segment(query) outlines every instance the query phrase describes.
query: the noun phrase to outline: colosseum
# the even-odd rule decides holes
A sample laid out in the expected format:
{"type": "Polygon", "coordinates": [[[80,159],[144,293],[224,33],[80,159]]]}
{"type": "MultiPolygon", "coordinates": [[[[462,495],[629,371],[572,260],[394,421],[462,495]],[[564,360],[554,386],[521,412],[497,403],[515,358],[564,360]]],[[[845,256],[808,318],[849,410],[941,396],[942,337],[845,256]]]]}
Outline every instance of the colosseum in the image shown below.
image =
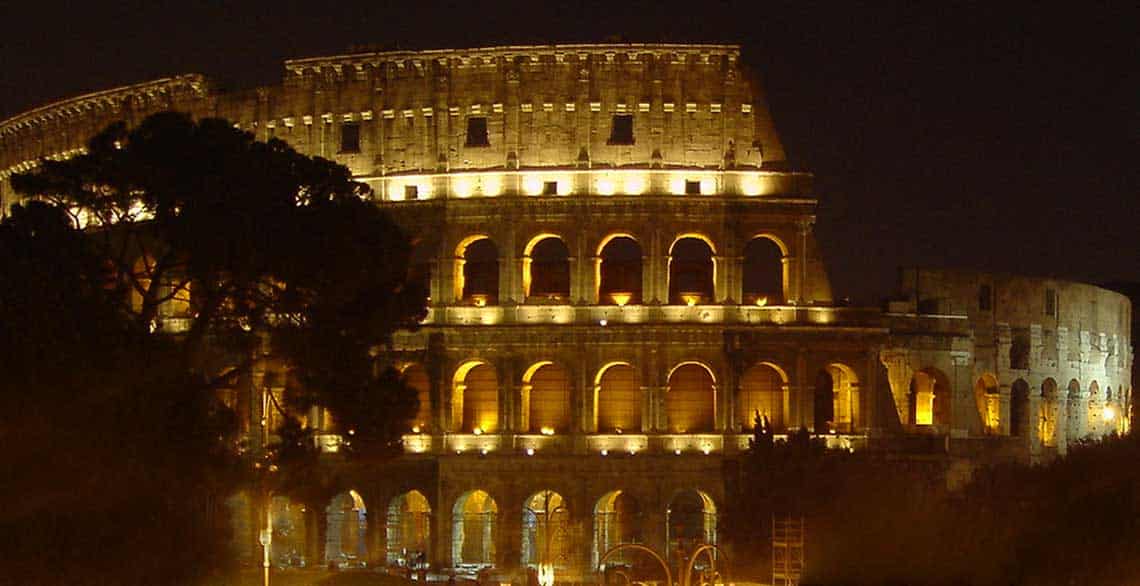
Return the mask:
{"type": "MultiPolygon", "coordinates": [[[[730,45],[610,44],[493,47],[461,50],[371,52],[285,61],[281,84],[247,91],[219,91],[200,75],[187,75],[103,91],[44,106],[0,122],[0,201],[5,212],[17,199],[7,179],[47,158],[67,158],[107,124],[170,109],[229,120],[260,139],[282,139],[303,153],[335,159],[372,188],[374,199],[416,238],[415,271],[430,287],[430,308],[421,330],[398,335],[390,352],[421,399],[420,413],[404,440],[404,454],[380,466],[339,464],[335,485],[321,503],[274,499],[274,565],[422,565],[444,570],[506,572],[548,563],[567,581],[592,581],[602,553],[618,543],[642,542],[671,555],[689,543],[733,544],[719,538],[728,466],[746,450],[757,413],[767,417],[778,434],[803,427],[837,450],[883,450],[918,442],[949,462],[1045,461],[1079,439],[1127,429],[1131,399],[1130,303],[1122,295],[1082,283],[962,270],[911,268],[900,271],[899,288],[882,307],[854,307],[836,300],[817,241],[811,173],[790,167],[755,75],[741,63],[739,47],[730,45]]],[[[248,561],[261,558],[249,500],[237,495],[235,545],[248,561]]],[[[257,435],[263,382],[256,376],[235,392],[246,429],[257,435]]],[[[325,450],[336,452],[337,437],[324,437],[325,450]]]]}

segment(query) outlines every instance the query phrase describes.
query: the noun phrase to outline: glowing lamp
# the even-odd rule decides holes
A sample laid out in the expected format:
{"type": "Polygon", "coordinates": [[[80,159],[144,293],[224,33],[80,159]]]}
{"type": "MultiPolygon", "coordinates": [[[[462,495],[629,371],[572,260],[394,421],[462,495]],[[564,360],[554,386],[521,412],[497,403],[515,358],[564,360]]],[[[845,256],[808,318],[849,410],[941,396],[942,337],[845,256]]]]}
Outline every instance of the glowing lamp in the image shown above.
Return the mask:
{"type": "Polygon", "coordinates": [[[627,177],[623,184],[623,190],[625,194],[632,195],[641,195],[645,190],[646,181],[644,177],[636,174],[635,176],[627,177]]]}
{"type": "Polygon", "coordinates": [[[766,306],[768,302],[768,298],[766,297],[758,297],[755,301],[756,306],[761,307],[762,307],[766,306]]]}
{"type": "Polygon", "coordinates": [[[554,435],[555,431],[552,427],[546,426],[545,426],[540,429],[540,433],[546,436],[550,436],[554,435]]]}
{"type": "Polygon", "coordinates": [[[597,190],[600,195],[613,195],[615,192],[615,186],[612,180],[603,178],[597,181],[597,190]]]}
{"type": "Polygon", "coordinates": [[[699,303],[702,299],[702,295],[699,293],[681,293],[680,297],[685,304],[690,307],[694,306],[699,303]]]}
{"type": "Polygon", "coordinates": [[[532,447],[527,447],[526,452],[527,456],[533,456],[536,450],[532,447]]]}
{"type": "Polygon", "coordinates": [[[458,178],[453,181],[453,186],[452,188],[454,193],[457,197],[464,198],[470,197],[474,191],[474,183],[468,178],[458,178]]]}
{"type": "Polygon", "coordinates": [[[482,428],[476,427],[478,428],[474,428],[472,433],[477,436],[484,434],[482,428]]]}
{"type": "Polygon", "coordinates": [[[554,569],[552,565],[553,564],[545,563],[543,564],[539,564],[537,570],[537,579],[539,586],[554,586],[554,569]]]}
{"type": "Polygon", "coordinates": [[[599,324],[600,326],[604,326],[608,325],[608,320],[604,318],[599,320],[599,324]]]}
{"type": "Polygon", "coordinates": [[[600,450],[601,457],[602,455],[603,457],[608,455],[608,449],[604,449],[600,450]]]}
{"type": "Polygon", "coordinates": [[[480,454],[485,456],[488,452],[487,448],[483,448],[480,450],[480,454]]]}
{"type": "Polygon", "coordinates": [[[1105,406],[1103,412],[1103,417],[1104,421],[1109,422],[1114,420],[1116,414],[1115,409],[1111,406],[1105,406]]]}
{"type": "Polygon", "coordinates": [[[484,307],[487,305],[488,297],[486,294],[473,294],[471,297],[474,306],[479,307],[484,307]]]}
{"type": "Polygon", "coordinates": [[[412,428],[412,432],[415,433],[421,433],[421,427],[418,425],[414,425],[412,428]]]}
{"type": "Polygon", "coordinates": [[[613,302],[620,307],[627,305],[632,298],[632,292],[612,292],[610,296],[613,302]]]}
{"type": "Polygon", "coordinates": [[[678,456],[680,456],[682,452],[682,450],[678,448],[674,450],[674,454],[678,456]]]}
{"type": "Polygon", "coordinates": [[[710,455],[712,449],[707,446],[706,446],[702,448],[702,451],[704,455],[710,455]]]}

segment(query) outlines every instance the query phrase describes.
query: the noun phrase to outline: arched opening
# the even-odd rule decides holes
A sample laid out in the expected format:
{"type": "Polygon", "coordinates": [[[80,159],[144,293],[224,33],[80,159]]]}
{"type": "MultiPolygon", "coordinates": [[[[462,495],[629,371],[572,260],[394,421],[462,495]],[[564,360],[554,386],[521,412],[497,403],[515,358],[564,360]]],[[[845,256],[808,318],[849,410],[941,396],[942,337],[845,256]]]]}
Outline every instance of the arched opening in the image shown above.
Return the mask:
{"type": "MultiPolygon", "coordinates": [[[[593,567],[598,569],[601,556],[619,544],[640,542],[639,522],[640,512],[637,501],[625,491],[617,490],[603,495],[596,503],[594,512],[593,567]]],[[[618,552],[608,560],[607,564],[629,565],[632,561],[627,552],[618,552]]]]}
{"type": "Polygon", "coordinates": [[[386,534],[386,560],[389,565],[417,568],[429,564],[431,515],[431,509],[427,498],[417,490],[412,490],[396,497],[390,502],[387,513],[386,534]]]}
{"type": "Polygon", "coordinates": [[[754,238],[745,246],[743,264],[743,302],[747,304],[768,305],[779,305],[784,303],[786,280],[784,247],[771,237],[762,236],[754,238]]]}
{"type": "Polygon", "coordinates": [[[461,301],[471,303],[479,306],[496,304],[498,300],[499,276],[499,256],[497,248],[493,241],[485,237],[476,237],[476,239],[461,245],[457,252],[457,264],[456,287],[461,301]]]}
{"type": "Polygon", "coordinates": [[[431,430],[433,417],[430,390],[430,381],[427,371],[421,364],[413,363],[405,368],[402,375],[405,384],[416,393],[418,404],[417,412],[411,424],[411,432],[416,433],[426,433],[431,430]]]}
{"type": "Polygon", "coordinates": [[[307,536],[306,507],[293,501],[287,497],[281,495],[272,497],[271,502],[272,539],[270,548],[271,552],[271,563],[276,567],[303,567],[307,565],[306,554],[307,536]]]}
{"type": "Polygon", "coordinates": [[[1095,436],[1103,434],[1103,416],[1104,404],[1099,387],[1098,381],[1092,381],[1089,386],[1087,411],[1088,433],[1095,436]]]}
{"type": "Polygon", "coordinates": [[[642,249],[636,240],[629,236],[613,236],[603,243],[598,252],[597,271],[598,295],[598,303],[623,306],[627,304],[638,304],[642,302],[642,249]]]}
{"type": "Polygon", "coordinates": [[[1028,431],[1030,423],[1029,419],[1030,415],[1029,408],[1029,385],[1022,379],[1017,379],[1011,386],[1010,409],[1010,436],[1021,437],[1026,435],[1028,431]]]}
{"type": "Polygon", "coordinates": [[[498,509],[496,502],[483,490],[475,490],[466,493],[457,500],[453,509],[452,554],[452,562],[456,567],[473,568],[492,566],[495,562],[495,543],[498,509]]]}
{"type": "Polygon", "coordinates": [[[534,365],[524,374],[522,392],[522,412],[527,418],[521,427],[532,433],[552,434],[568,431],[570,423],[570,381],[568,373],[560,366],[551,362],[542,362],[534,365]]]}
{"type": "Polygon", "coordinates": [[[776,432],[784,431],[784,409],[787,381],[782,371],[768,363],[757,363],[747,370],[741,379],[736,414],[737,423],[743,431],[754,429],[757,417],[765,417],[770,428],[776,432]]]}
{"type": "Polygon", "coordinates": [[[526,297],[536,297],[557,300],[567,300],[570,296],[570,272],[569,251],[562,239],[552,235],[544,235],[538,237],[529,244],[524,252],[523,265],[523,284],[526,297]]]}
{"type": "Polygon", "coordinates": [[[1087,412],[1082,403],[1082,393],[1080,387],[1080,383],[1075,379],[1071,379],[1067,387],[1068,391],[1067,406],[1066,436],[1070,442],[1078,440],[1084,436],[1086,424],[1085,419],[1087,412]]]}
{"type": "Polygon", "coordinates": [[[367,560],[366,539],[367,522],[366,517],[367,513],[363,499],[354,489],[336,495],[326,508],[326,524],[325,563],[339,568],[364,566],[367,560]]]}
{"type": "Polygon", "coordinates": [[[1041,393],[1042,399],[1038,421],[1038,432],[1040,440],[1045,447],[1057,447],[1057,426],[1060,409],[1058,402],[1056,382],[1051,378],[1047,378],[1042,382],[1041,393]]]}
{"type": "Polygon", "coordinates": [[[698,545],[706,543],[715,545],[717,541],[717,511],[713,500],[705,492],[697,490],[685,490],[676,494],[670,502],[666,514],[667,524],[666,528],[668,548],[667,555],[672,560],[684,559],[684,555],[694,550],[698,545]]]}
{"type": "Polygon", "coordinates": [[[983,428],[985,434],[998,434],[1000,427],[1000,392],[998,382],[994,375],[987,373],[981,376],[975,383],[974,392],[976,405],[983,428]]]}
{"type": "Polygon", "coordinates": [[[704,238],[693,236],[683,236],[675,241],[670,249],[669,266],[669,304],[695,305],[702,303],[711,303],[715,301],[714,282],[715,267],[714,252],[710,244],[704,238]]]}
{"type": "Polygon", "coordinates": [[[1013,332],[1011,342],[1009,353],[1010,368],[1022,370],[1029,368],[1030,348],[1030,337],[1028,332],[1023,330],[1013,332]]]}
{"type": "Polygon", "coordinates": [[[910,385],[910,401],[911,421],[917,425],[947,425],[949,421],[950,409],[951,389],[948,377],[936,368],[928,367],[914,373],[910,385]]]}
{"type": "Polygon", "coordinates": [[[669,433],[697,433],[714,431],[715,423],[716,388],[711,371],[703,365],[695,363],[685,363],[675,368],[669,375],[666,397],[666,413],[669,433]]]}
{"type": "Polygon", "coordinates": [[[834,390],[834,382],[828,370],[822,370],[817,373],[813,394],[813,432],[818,433],[829,433],[834,430],[835,411],[834,390]]]}
{"type": "Polygon", "coordinates": [[[431,301],[431,286],[433,258],[432,246],[421,238],[414,241],[408,269],[409,274],[408,281],[421,286],[424,293],[428,300],[431,301]]]}
{"type": "Polygon", "coordinates": [[[499,420],[498,381],[495,369],[488,364],[480,362],[469,362],[461,366],[456,372],[453,383],[452,406],[452,418],[454,431],[462,433],[491,433],[497,431],[499,420]]]}
{"type": "Polygon", "coordinates": [[[637,371],[631,365],[623,363],[613,363],[603,368],[595,379],[596,430],[600,433],[621,433],[625,431],[636,433],[642,430],[642,413],[640,381],[637,371]]]}
{"type": "MultiPolygon", "coordinates": [[[[164,318],[183,318],[191,314],[191,284],[188,280],[177,278],[170,269],[163,271],[163,281],[159,283],[152,302],[158,305],[155,315],[164,318]]],[[[158,265],[154,258],[147,254],[142,254],[134,263],[130,277],[130,304],[133,311],[137,313],[142,311],[158,265]]]]}
{"type": "Polygon", "coordinates": [[[569,509],[563,497],[555,492],[547,490],[532,495],[527,501],[523,509],[521,555],[521,564],[534,569],[539,565],[549,565],[555,568],[566,568],[570,561],[569,509]]]}

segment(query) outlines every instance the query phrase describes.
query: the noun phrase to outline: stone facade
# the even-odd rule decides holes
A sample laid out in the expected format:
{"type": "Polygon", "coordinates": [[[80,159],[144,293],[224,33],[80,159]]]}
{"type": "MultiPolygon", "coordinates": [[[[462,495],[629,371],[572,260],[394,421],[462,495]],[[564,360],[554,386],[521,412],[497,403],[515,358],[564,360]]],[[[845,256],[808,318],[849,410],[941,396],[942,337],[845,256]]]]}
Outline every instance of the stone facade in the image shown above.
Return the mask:
{"type": "MultiPolygon", "coordinates": [[[[275,564],[428,563],[437,568],[532,567],[549,560],[564,577],[588,578],[606,547],[633,539],[669,551],[697,541],[716,540],[729,466],[746,448],[754,416],[762,412],[781,433],[801,427],[821,436],[835,449],[893,449],[919,439],[949,460],[1048,459],[1079,438],[1126,430],[1131,397],[1130,305],[1124,296],[1079,283],[963,271],[903,270],[898,298],[883,310],[836,304],[816,241],[811,175],[788,168],[759,84],[740,62],[736,46],[621,44],[370,53],[287,61],[282,84],[244,92],[222,93],[194,74],[57,102],[0,123],[0,197],[5,211],[16,200],[6,179],[46,158],[71,157],[103,125],[168,109],[226,118],[261,139],[280,138],[302,152],[342,162],[416,239],[416,271],[430,285],[431,305],[422,330],[398,335],[389,355],[420,393],[423,409],[405,439],[405,456],[381,467],[335,464],[327,502],[276,505],[275,564]]],[[[260,373],[243,392],[246,424],[256,427],[260,373]]],[[[255,523],[239,523],[238,540],[252,554],[255,523]]]]}

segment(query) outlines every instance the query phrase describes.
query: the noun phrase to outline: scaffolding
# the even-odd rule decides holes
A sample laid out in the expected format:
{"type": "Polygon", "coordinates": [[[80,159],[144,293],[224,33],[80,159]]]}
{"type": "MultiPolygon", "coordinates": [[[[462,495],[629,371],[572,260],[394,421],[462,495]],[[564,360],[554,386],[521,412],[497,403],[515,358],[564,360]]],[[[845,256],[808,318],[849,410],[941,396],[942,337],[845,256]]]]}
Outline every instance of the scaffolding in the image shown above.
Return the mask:
{"type": "Polygon", "coordinates": [[[800,582],[804,568],[804,517],[779,517],[773,516],[772,553],[773,567],[772,582],[773,586],[797,586],[800,582]]]}

